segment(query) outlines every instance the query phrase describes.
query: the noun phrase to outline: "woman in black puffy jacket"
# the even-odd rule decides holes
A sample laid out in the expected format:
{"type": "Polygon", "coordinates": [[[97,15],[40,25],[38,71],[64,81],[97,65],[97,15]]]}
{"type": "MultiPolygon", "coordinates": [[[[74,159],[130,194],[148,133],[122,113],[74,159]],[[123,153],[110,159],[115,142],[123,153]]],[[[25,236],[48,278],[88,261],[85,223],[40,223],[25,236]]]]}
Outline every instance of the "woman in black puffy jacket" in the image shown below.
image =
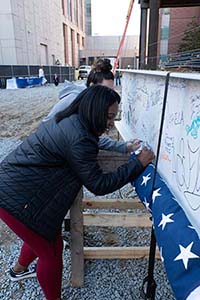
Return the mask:
{"type": "Polygon", "coordinates": [[[30,277],[37,276],[40,284],[47,300],[61,300],[62,257],[63,244],[61,234],[61,225],[66,214],[73,202],[82,185],[95,194],[102,195],[115,191],[136,178],[153,159],[154,155],[151,151],[145,148],[135,159],[122,166],[112,173],[103,173],[97,161],[99,136],[114,125],[114,120],[117,114],[120,97],[114,90],[104,86],[97,85],[84,90],[67,109],[59,113],[52,119],[40,125],[36,132],[32,134],[10,154],[6,157],[0,165],[0,215],[2,219],[23,241],[20,256],[15,266],[10,269],[10,279],[15,281],[30,277]],[[38,257],[36,273],[28,269],[29,264],[38,257]]]}

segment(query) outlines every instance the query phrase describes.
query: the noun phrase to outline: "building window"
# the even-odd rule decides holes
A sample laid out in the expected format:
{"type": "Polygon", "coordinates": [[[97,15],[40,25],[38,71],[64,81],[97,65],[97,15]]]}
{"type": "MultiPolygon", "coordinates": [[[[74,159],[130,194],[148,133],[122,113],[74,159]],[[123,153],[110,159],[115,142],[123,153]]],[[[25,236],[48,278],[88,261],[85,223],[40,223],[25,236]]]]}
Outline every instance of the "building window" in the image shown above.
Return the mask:
{"type": "Polygon", "coordinates": [[[83,36],[82,38],[82,47],[86,46],[85,45],[85,40],[83,36]]]}
{"type": "Polygon", "coordinates": [[[72,1],[71,0],[67,0],[67,6],[68,16],[71,21],[72,19],[72,1]]]}
{"type": "Polygon", "coordinates": [[[91,0],[86,0],[85,3],[85,30],[87,35],[91,35],[92,33],[91,18],[91,0]]]}
{"type": "Polygon", "coordinates": [[[162,28],[161,29],[161,39],[164,40],[168,39],[169,35],[169,27],[164,27],[162,28]]]}
{"type": "Polygon", "coordinates": [[[46,44],[44,44],[40,43],[40,64],[43,65],[48,65],[48,49],[46,44]]]}
{"type": "Polygon", "coordinates": [[[65,14],[65,0],[61,0],[62,8],[62,12],[64,16],[65,14]]]}
{"type": "Polygon", "coordinates": [[[80,35],[81,34],[77,33],[77,44],[80,44],[80,35]]]}
{"type": "Polygon", "coordinates": [[[167,61],[168,57],[167,55],[160,55],[160,63],[165,62],[167,61]]]}
{"type": "Polygon", "coordinates": [[[72,66],[76,65],[75,64],[75,33],[73,29],[71,29],[71,56],[72,66]]]}
{"type": "Polygon", "coordinates": [[[76,0],[74,0],[74,21],[78,26],[78,1],[76,0]]]}
{"type": "Polygon", "coordinates": [[[63,23],[63,31],[64,47],[64,52],[65,64],[68,64],[69,63],[68,50],[68,30],[67,25],[63,23]]]}
{"type": "Polygon", "coordinates": [[[52,55],[52,65],[56,65],[55,64],[56,59],[55,61],[55,55],[53,53],[52,55]]]}
{"type": "Polygon", "coordinates": [[[166,15],[170,14],[170,8],[163,8],[162,10],[162,14],[166,15]]]}
{"type": "Polygon", "coordinates": [[[79,9],[80,21],[79,19],[80,23],[79,25],[82,30],[83,30],[84,25],[83,22],[83,13],[84,15],[83,8],[83,4],[82,0],[79,0],[79,9]]]}

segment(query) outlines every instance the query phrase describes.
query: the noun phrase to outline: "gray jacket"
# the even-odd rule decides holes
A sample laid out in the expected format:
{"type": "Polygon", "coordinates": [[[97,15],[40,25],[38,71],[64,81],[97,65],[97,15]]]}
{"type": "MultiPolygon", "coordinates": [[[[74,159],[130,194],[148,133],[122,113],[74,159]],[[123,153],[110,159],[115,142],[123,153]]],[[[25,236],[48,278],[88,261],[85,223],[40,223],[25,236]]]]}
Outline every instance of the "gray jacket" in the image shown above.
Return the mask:
{"type": "MultiPolygon", "coordinates": [[[[47,116],[48,117],[45,117],[43,121],[46,121],[52,118],[59,112],[67,108],[75,99],[86,87],[85,85],[81,84],[76,84],[72,82],[67,81],[66,80],[64,89],[59,93],[59,97],[60,101],[53,106],[53,107],[47,116]]],[[[127,143],[122,141],[117,141],[110,138],[106,136],[101,136],[103,137],[100,137],[98,145],[100,150],[106,150],[113,151],[121,153],[126,153],[127,151],[127,143]]]]}

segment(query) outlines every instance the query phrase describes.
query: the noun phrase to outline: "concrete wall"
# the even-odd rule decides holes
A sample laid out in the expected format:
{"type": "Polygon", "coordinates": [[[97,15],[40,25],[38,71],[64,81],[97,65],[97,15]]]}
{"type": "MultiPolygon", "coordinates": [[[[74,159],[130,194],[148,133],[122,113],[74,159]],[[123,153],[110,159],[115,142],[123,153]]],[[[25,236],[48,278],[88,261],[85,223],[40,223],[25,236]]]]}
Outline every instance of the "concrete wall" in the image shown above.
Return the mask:
{"type": "MultiPolygon", "coordinates": [[[[82,49],[82,43],[77,43],[77,33],[80,37],[81,42],[85,36],[84,27],[80,22],[75,22],[74,17],[74,1],[71,1],[72,5],[72,17],[70,20],[67,12],[65,16],[62,4],[63,2],[66,6],[68,1],[52,0],[28,0],[30,1],[22,0],[0,0],[0,64],[32,64],[53,65],[57,59],[63,65],[67,64],[64,54],[63,24],[67,25],[68,37],[67,42],[69,51],[68,52],[68,64],[78,66],[79,62],[79,49],[82,49]],[[72,29],[74,33],[73,49],[72,48],[71,31],[72,29]],[[72,49],[74,52],[74,59],[72,59],[72,49]]],[[[84,15],[84,1],[82,0],[82,9],[78,5],[79,18],[84,15]]],[[[80,5],[81,1],[76,1],[80,5]]]]}
{"type": "Polygon", "coordinates": [[[14,33],[14,26],[11,5],[11,0],[5,1],[0,0],[0,5],[0,64],[5,64],[9,58],[9,60],[17,61],[16,60],[15,42],[14,33]]]}

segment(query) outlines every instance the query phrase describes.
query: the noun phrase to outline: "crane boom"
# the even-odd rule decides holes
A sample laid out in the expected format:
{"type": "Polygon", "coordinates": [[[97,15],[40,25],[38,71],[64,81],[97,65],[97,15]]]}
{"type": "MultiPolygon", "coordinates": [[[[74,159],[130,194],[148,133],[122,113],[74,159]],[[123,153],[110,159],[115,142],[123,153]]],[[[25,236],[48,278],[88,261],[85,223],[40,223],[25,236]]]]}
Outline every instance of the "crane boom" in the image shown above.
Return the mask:
{"type": "Polygon", "coordinates": [[[129,22],[133,7],[134,1],[135,0],[130,0],[130,2],[127,15],[126,18],[126,22],[124,30],[119,46],[117,53],[117,54],[114,65],[113,72],[114,74],[115,72],[115,71],[118,65],[120,56],[121,56],[122,49],[124,42],[129,22]]]}

